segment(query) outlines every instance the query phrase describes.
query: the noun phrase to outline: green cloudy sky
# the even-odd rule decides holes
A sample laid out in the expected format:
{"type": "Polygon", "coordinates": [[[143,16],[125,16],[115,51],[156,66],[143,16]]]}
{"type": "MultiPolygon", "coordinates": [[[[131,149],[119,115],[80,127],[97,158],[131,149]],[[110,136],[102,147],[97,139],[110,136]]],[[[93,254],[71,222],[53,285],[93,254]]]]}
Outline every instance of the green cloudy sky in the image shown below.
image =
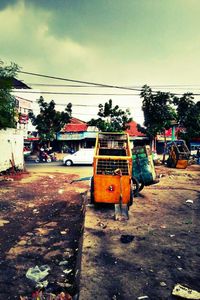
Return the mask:
{"type": "MultiPolygon", "coordinates": [[[[200,71],[200,0],[89,0],[0,0],[0,39],[1,43],[0,52],[0,59],[7,63],[16,62],[24,71],[33,72],[80,80],[111,84],[132,86],[148,84],[152,85],[199,85],[200,71]]],[[[27,82],[40,82],[41,79],[32,78],[21,74],[20,78],[27,82]]],[[[87,101],[96,101],[92,97],[87,101]]],[[[101,98],[106,100],[113,97],[101,98]]],[[[130,98],[126,103],[130,103],[130,98]]],[[[69,101],[73,100],[68,97],[69,101]]]]}

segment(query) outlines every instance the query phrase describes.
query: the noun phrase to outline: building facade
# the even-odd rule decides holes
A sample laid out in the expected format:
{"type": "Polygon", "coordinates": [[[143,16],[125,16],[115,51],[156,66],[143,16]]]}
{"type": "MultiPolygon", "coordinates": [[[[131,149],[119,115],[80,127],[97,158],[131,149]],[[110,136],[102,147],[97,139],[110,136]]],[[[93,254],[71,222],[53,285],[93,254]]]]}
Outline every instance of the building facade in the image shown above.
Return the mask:
{"type": "MultiPolygon", "coordinates": [[[[87,123],[76,118],[72,118],[70,123],[65,126],[64,127],[62,131],[57,134],[57,141],[59,145],[59,150],[63,152],[73,152],[77,151],[81,148],[93,148],[95,145],[96,137],[98,130],[96,127],[92,126],[88,126],[87,123]]],[[[139,132],[137,129],[137,123],[133,121],[129,123],[129,128],[126,132],[129,134],[132,147],[140,145],[144,145],[149,144],[149,140],[144,134],[139,132]]]]}

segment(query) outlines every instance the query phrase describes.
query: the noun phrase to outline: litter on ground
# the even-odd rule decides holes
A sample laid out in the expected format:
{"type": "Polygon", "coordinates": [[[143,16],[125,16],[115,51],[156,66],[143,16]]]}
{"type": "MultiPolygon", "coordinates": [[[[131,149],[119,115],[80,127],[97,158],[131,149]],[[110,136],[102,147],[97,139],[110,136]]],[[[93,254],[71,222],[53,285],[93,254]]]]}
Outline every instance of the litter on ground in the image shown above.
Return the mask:
{"type": "Polygon", "coordinates": [[[172,295],[182,297],[180,298],[188,299],[199,300],[200,298],[200,294],[199,292],[188,288],[179,284],[176,284],[172,292],[172,295]]]}

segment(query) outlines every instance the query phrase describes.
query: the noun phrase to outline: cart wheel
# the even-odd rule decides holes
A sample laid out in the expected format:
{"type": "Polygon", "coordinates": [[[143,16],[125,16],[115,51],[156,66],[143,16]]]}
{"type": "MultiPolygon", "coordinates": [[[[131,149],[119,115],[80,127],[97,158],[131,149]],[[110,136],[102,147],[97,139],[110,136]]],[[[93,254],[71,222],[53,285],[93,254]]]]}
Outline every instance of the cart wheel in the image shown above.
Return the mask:
{"type": "Polygon", "coordinates": [[[94,198],[94,177],[91,178],[90,194],[90,203],[93,204],[95,203],[94,198]]]}
{"type": "Polygon", "coordinates": [[[140,183],[137,179],[137,178],[133,176],[132,179],[132,186],[133,196],[136,197],[138,196],[139,191],[141,191],[144,187],[144,182],[142,182],[140,183]]]}
{"type": "Polygon", "coordinates": [[[130,195],[130,199],[128,205],[128,210],[131,205],[132,207],[134,194],[133,192],[132,185],[132,180],[131,182],[131,186],[130,195]]]}
{"type": "Polygon", "coordinates": [[[141,191],[144,187],[145,186],[144,182],[140,182],[139,191],[141,191]]]}
{"type": "Polygon", "coordinates": [[[176,162],[171,158],[173,157],[169,157],[167,160],[167,167],[171,168],[175,168],[176,166],[176,162]]]}

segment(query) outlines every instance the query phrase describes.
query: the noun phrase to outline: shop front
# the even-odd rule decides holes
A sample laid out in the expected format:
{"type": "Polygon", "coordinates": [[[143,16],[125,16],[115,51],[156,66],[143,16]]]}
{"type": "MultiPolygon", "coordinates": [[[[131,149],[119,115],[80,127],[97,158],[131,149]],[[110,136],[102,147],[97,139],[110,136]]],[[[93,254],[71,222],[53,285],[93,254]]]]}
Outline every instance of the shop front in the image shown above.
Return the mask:
{"type": "Polygon", "coordinates": [[[68,153],[72,153],[77,151],[82,148],[93,148],[95,145],[96,136],[96,132],[89,132],[85,131],[83,132],[75,132],[77,133],[71,132],[61,132],[57,134],[57,140],[59,144],[59,148],[61,152],[68,153]]]}

